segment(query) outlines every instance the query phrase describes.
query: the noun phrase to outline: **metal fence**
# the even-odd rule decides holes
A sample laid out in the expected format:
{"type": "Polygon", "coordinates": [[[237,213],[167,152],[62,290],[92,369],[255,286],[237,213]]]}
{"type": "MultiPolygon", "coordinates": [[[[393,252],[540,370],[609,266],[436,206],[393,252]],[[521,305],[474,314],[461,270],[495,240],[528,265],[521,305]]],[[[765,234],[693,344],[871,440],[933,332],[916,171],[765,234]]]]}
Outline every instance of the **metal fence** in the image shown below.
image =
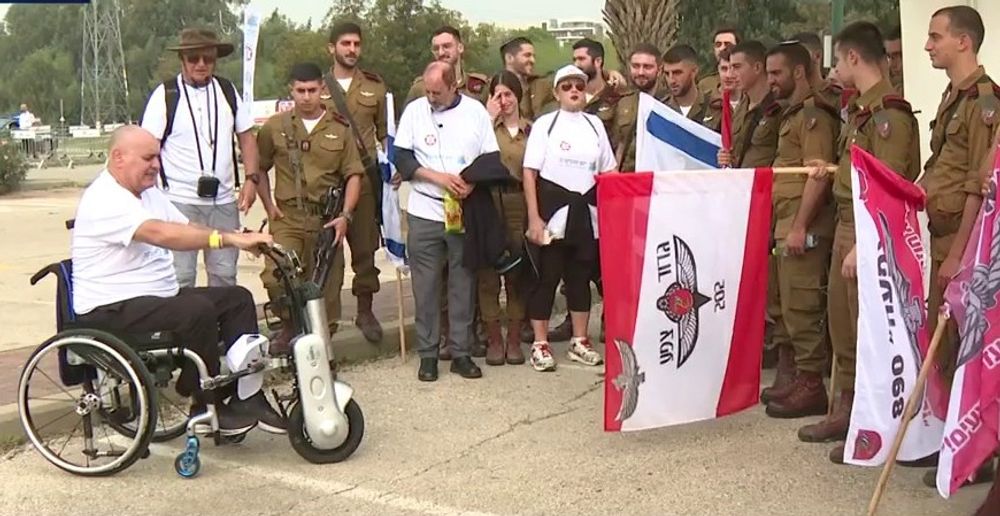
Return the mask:
{"type": "Polygon", "coordinates": [[[80,126],[57,127],[47,126],[40,126],[27,130],[10,130],[10,138],[18,143],[19,148],[33,168],[66,167],[70,168],[79,165],[104,163],[109,134],[121,124],[116,124],[95,128],[80,126]]]}

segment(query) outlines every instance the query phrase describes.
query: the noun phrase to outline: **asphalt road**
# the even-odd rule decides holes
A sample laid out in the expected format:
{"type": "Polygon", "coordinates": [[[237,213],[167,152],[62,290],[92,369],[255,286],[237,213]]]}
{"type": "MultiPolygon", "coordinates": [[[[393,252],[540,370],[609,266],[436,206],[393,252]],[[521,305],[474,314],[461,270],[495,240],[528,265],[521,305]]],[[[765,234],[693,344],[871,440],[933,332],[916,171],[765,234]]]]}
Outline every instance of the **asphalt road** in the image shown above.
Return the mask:
{"type": "MultiPolygon", "coordinates": [[[[351,367],[341,376],[355,387],[368,427],[361,448],[345,463],[320,466],[307,463],[293,452],[285,438],[254,431],[242,445],[202,449],[202,475],[189,481],[175,475],[172,463],[184,440],[154,446],[152,456],[113,478],[87,479],[67,475],[47,463],[31,449],[19,449],[0,460],[0,514],[148,514],[163,515],[198,514],[558,514],[797,515],[864,515],[879,470],[830,465],[825,456],[832,445],[799,444],[794,434],[801,421],[769,420],[759,407],[722,420],[631,434],[604,434],[601,423],[603,389],[597,370],[569,363],[559,351],[560,368],[556,373],[538,374],[525,365],[485,368],[485,379],[472,381],[448,374],[446,363],[439,382],[427,385],[415,381],[416,360],[404,364],[396,358],[351,367]]],[[[970,515],[985,496],[986,486],[965,489],[946,501],[919,481],[924,470],[896,468],[880,515],[970,515]]]]}

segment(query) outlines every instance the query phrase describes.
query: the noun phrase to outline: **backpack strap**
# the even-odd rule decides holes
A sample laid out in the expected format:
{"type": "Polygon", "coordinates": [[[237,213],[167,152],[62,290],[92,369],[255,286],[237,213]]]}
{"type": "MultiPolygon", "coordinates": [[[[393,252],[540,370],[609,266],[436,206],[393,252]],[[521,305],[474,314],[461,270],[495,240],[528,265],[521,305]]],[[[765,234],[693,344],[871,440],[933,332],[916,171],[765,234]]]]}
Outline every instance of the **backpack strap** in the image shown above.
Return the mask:
{"type": "MultiPolygon", "coordinates": [[[[174,121],[180,98],[179,90],[176,77],[163,82],[164,94],[166,110],[166,120],[163,134],[160,140],[161,154],[165,143],[172,132],[174,121]]],[[[160,166],[160,177],[162,186],[165,190],[169,189],[169,186],[161,155],[160,166]]]]}
{"type": "MultiPolygon", "coordinates": [[[[235,130],[235,121],[237,113],[237,92],[233,83],[226,78],[215,76],[215,78],[218,82],[225,98],[232,112],[234,123],[235,130]]],[[[232,151],[232,161],[234,168],[235,187],[240,188],[240,181],[238,171],[236,148],[238,144],[238,140],[234,129],[232,151]]]]}

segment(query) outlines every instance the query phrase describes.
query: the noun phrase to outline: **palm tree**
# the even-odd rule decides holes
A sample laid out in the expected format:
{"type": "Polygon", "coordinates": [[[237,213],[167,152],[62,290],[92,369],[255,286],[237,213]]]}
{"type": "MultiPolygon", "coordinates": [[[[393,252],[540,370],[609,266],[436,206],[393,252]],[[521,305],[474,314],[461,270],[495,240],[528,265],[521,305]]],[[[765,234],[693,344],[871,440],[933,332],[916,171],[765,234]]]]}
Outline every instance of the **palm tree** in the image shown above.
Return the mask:
{"type": "Polygon", "coordinates": [[[679,0],[607,0],[603,10],[604,20],[611,32],[610,37],[616,49],[620,63],[626,64],[632,48],[640,43],[651,43],[664,52],[675,43],[678,34],[679,0]]]}

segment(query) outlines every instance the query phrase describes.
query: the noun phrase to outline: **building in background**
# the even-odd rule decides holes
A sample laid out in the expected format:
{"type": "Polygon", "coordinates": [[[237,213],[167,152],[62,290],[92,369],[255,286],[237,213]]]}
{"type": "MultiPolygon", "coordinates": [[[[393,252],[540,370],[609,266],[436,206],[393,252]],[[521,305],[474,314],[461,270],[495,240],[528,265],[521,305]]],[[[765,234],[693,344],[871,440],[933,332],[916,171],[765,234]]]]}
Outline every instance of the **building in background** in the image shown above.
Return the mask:
{"type": "Polygon", "coordinates": [[[554,36],[561,46],[571,45],[578,40],[582,38],[588,38],[599,40],[604,37],[605,29],[602,23],[583,19],[561,21],[552,19],[547,22],[542,22],[542,28],[554,36]]]}

